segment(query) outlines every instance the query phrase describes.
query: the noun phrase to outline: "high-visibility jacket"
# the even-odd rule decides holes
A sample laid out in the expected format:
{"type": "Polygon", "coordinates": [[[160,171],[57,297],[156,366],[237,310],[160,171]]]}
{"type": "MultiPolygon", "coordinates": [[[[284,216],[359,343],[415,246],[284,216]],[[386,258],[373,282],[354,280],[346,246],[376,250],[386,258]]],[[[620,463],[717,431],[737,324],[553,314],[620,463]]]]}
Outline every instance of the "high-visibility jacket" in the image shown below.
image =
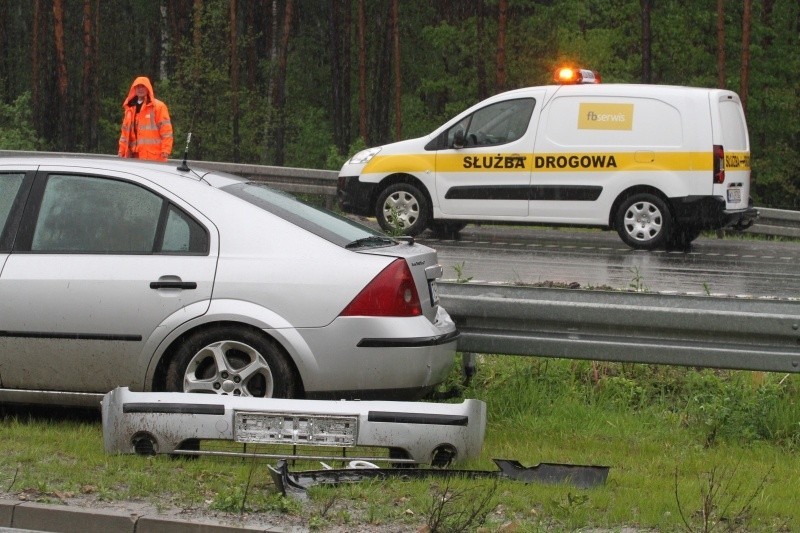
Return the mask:
{"type": "Polygon", "coordinates": [[[146,77],[138,77],[133,81],[128,95],[123,102],[123,116],[118,155],[122,157],[132,157],[151,160],[165,161],[171,152],[173,144],[173,131],[169,114],[166,104],[155,98],[150,80],[146,77]],[[146,87],[147,93],[137,114],[137,97],[135,87],[140,84],[146,87]]]}

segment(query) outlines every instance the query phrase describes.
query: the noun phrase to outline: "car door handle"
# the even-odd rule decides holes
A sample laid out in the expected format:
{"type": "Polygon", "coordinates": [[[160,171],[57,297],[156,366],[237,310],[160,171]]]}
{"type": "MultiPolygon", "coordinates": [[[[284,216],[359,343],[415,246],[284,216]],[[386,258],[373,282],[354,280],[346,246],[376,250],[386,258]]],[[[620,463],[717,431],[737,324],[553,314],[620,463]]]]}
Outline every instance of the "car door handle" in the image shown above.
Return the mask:
{"type": "Polygon", "coordinates": [[[167,281],[157,281],[150,283],[150,289],[183,289],[192,290],[197,288],[197,282],[167,281]]]}

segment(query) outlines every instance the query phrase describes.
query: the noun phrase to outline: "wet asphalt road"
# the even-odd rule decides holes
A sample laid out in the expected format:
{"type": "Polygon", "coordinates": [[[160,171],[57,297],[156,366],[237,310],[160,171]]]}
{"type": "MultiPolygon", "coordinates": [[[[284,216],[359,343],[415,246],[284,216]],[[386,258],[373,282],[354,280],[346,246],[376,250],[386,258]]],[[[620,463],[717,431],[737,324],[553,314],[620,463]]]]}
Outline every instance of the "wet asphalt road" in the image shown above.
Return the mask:
{"type": "Polygon", "coordinates": [[[800,242],[759,240],[730,237],[719,239],[712,234],[706,234],[697,239],[689,251],[635,251],[623,244],[615,232],[583,229],[468,225],[460,234],[458,240],[436,238],[429,232],[423,233],[417,241],[437,249],[445,280],[468,279],[475,281],[525,283],[578,283],[582,287],[605,287],[703,295],[707,294],[759,298],[766,297],[800,299],[800,242]]]}

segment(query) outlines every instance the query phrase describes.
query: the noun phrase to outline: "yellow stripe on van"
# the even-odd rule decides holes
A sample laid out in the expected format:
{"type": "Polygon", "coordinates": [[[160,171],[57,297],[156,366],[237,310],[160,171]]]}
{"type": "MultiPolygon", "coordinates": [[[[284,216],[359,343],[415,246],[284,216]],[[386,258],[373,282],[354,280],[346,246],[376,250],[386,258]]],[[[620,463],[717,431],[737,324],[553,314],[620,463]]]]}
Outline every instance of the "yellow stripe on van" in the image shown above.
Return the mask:
{"type": "MultiPolygon", "coordinates": [[[[417,173],[426,171],[451,172],[543,172],[608,171],[713,171],[713,157],[711,152],[669,152],[637,151],[633,152],[551,153],[488,153],[469,155],[462,153],[440,154],[404,154],[376,156],[365,166],[363,173],[379,173],[383,174],[399,172],[417,173]]],[[[749,152],[732,152],[726,154],[726,168],[749,169],[749,152]]]]}
{"type": "Polygon", "coordinates": [[[406,172],[423,172],[427,170],[431,171],[435,170],[436,157],[433,152],[428,154],[404,154],[388,155],[384,156],[378,155],[372,158],[365,166],[362,173],[383,173],[406,172]]]}

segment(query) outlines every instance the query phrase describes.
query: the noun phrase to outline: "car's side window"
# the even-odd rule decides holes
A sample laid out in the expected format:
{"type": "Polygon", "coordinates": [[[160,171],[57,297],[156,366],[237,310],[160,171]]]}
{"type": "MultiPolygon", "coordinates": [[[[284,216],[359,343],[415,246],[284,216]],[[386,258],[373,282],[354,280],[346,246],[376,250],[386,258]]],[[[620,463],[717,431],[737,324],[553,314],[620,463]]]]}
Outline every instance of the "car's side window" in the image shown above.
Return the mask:
{"type": "MultiPolygon", "coordinates": [[[[14,173],[12,174],[0,174],[0,236],[3,235],[9,222],[11,211],[22,184],[25,175],[14,173]]],[[[0,239],[0,248],[2,248],[2,242],[0,239]]]]}
{"type": "Polygon", "coordinates": [[[174,206],[170,206],[161,249],[161,253],[178,253],[203,254],[208,252],[208,237],[206,232],[203,227],[190,217],[174,206]]]}
{"type": "Polygon", "coordinates": [[[526,98],[499,102],[487,106],[466,117],[448,131],[448,146],[452,146],[456,131],[460,130],[464,132],[465,147],[493,146],[512,142],[521,138],[527,131],[536,101],[532,98],[526,98]]]}
{"type": "Polygon", "coordinates": [[[32,239],[31,250],[37,252],[105,253],[122,254],[142,254],[153,253],[161,210],[164,200],[157,195],[133,183],[87,176],[53,174],[48,177],[32,239]]]}

